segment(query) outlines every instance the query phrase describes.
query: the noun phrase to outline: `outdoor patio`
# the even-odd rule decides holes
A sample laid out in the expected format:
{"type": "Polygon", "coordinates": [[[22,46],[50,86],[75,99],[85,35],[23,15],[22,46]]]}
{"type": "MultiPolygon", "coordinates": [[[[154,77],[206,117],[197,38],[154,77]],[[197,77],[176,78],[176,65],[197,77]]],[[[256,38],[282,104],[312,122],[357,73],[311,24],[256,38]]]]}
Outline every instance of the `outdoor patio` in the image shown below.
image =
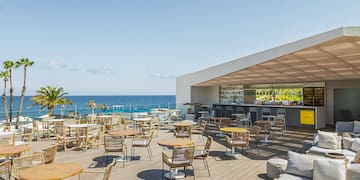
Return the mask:
{"type": "MultiPolygon", "coordinates": [[[[271,143],[266,145],[259,145],[259,155],[258,157],[255,145],[250,150],[246,150],[243,155],[235,159],[225,156],[225,138],[220,138],[215,135],[217,132],[210,123],[204,135],[210,135],[215,139],[211,147],[210,154],[208,161],[211,175],[209,177],[202,160],[194,160],[194,164],[196,179],[267,179],[266,174],[266,160],[273,157],[281,157],[286,158],[288,151],[300,151],[303,140],[312,140],[314,134],[309,130],[287,130],[284,138],[279,137],[271,143]]],[[[168,130],[159,130],[158,137],[154,138],[151,144],[151,148],[153,153],[152,160],[149,159],[146,148],[137,148],[133,160],[125,163],[125,168],[122,167],[122,162],[118,162],[111,173],[111,179],[161,179],[162,167],[162,162],[161,153],[164,151],[171,155],[171,151],[159,145],[158,142],[161,139],[169,139],[174,138],[173,133],[168,132],[168,130]]],[[[104,171],[103,164],[104,147],[100,145],[100,149],[91,148],[86,151],[81,151],[73,149],[69,149],[66,151],[58,151],[54,162],[72,162],[81,164],[87,170],[104,171]]],[[[31,147],[31,152],[39,151],[49,145],[57,142],[53,140],[41,140],[32,142],[31,147]]],[[[81,174],[81,179],[102,179],[103,173],[92,173],[90,174],[81,174]]],[[[204,144],[197,135],[193,135],[192,138],[196,145],[202,145],[204,144]]],[[[188,177],[184,179],[193,179],[193,173],[190,167],[187,170],[188,177]]],[[[111,158],[120,155],[116,153],[109,153],[109,158],[106,164],[111,162],[111,158]]],[[[128,155],[132,154],[130,144],[132,139],[128,139],[128,155]]],[[[241,153],[241,148],[236,150],[241,153]]],[[[169,170],[165,164],[165,170],[169,170]]],[[[76,176],[69,179],[76,179],[76,176]]],[[[201,149],[202,147],[196,147],[201,149]]]]}

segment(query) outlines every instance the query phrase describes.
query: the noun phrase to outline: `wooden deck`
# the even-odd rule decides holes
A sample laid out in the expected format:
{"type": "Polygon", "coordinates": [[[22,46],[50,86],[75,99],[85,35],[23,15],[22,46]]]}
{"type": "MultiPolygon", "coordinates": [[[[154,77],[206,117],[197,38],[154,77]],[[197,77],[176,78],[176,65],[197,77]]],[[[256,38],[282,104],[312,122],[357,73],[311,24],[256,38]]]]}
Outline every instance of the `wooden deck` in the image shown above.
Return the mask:
{"type": "MultiPolygon", "coordinates": [[[[285,137],[277,137],[275,141],[268,145],[259,145],[260,156],[257,156],[256,146],[244,152],[243,156],[236,159],[230,159],[224,155],[225,149],[225,142],[224,138],[215,137],[215,131],[210,127],[206,134],[213,136],[214,140],[208,160],[211,176],[209,177],[202,161],[203,160],[194,160],[194,164],[196,179],[244,179],[248,180],[253,179],[266,179],[266,160],[272,157],[281,157],[285,158],[288,150],[296,151],[300,150],[303,140],[311,140],[313,136],[313,132],[308,130],[287,130],[285,137]]],[[[118,162],[112,172],[111,179],[125,179],[129,180],[136,179],[161,179],[162,165],[161,153],[165,151],[169,153],[172,152],[158,145],[157,142],[160,139],[174,138],[173,133],[169,133],[167,130],[160,130],[158,137],[154,139],[151,145],[153,156],[150,161],[146,149],[147,148],[137,148],[134,160],[125,163],[125,168],[122,167],[122,163],[118,162]]],[[[98,171],[104,170],[103,165],[103,146],[98,149],[90,149],[85,152],[70,149],[65,152],[59,151],[56,156],[55,162],[74,162],[79,163],[85,167],[85,169],[98,171]]],[[[50,144],[56,142],[51,140],[45,141],[41,140],[32,143],[32,151],[38,151],[50,144]]],[[[82,174],[80,179],[102,179],[102,174],[82,174]]],[[[205,144],[200,139],[198,135],[193,135],[192,139],[199,145],[205,144]]],[[[188,176],[186,179],[193,179],[193,172],[190,167],[187,171],[188,176]]],[[[112,157],[118,156],[118,154],[114,153],[109,156],[109,163],[112,157]]],[[[130,155],[130,144],[131,140],[128,140],[128,155],[130,155]]],[[[237,152],[242,152],[238,148],[237,152]]],[[[168,169],[166,165],[164,169],[168,169]]],[[[69,179],[76,179],[76,177],[69,179]]]]}

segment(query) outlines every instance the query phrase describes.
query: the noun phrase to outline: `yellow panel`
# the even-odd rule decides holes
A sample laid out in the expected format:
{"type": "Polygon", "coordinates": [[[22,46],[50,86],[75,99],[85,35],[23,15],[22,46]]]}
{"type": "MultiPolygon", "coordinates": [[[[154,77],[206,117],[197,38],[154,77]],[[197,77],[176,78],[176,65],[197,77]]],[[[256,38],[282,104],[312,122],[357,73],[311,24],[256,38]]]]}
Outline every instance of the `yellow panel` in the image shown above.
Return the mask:
{"type": "Polygon", "coordinates": [[[300,110],[300,124],[307,125],[314,125],[315,121],[314,114],[314,110],[300,110]]]}

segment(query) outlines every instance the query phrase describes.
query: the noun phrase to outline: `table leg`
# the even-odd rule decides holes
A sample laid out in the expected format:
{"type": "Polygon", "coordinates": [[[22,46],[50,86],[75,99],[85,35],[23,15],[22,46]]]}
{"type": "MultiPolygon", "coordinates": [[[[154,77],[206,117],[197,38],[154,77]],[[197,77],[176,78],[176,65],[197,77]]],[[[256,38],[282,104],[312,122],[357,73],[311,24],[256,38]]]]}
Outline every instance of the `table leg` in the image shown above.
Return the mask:
{"type": "MultiPolygon", "coordinates": [[[[226,155],[226,156],[230,156],[234,157],[241,156],[241,153],[239,153],[235,152],[235,147],[232,147],[231,152],[227,152],[226,155]]],[[[234,138],[234,133],[232,133],[232,138],[234,138]]]]}
{"type": "Polygon", "coordinates": [[[164,176],[168,179],[178,179],[183,178],[185,177],[185,173],[181,172],[180,173],[176,167],[174,170],[175,171],[171,171],[166,173],[165,174],[164,176]]]}

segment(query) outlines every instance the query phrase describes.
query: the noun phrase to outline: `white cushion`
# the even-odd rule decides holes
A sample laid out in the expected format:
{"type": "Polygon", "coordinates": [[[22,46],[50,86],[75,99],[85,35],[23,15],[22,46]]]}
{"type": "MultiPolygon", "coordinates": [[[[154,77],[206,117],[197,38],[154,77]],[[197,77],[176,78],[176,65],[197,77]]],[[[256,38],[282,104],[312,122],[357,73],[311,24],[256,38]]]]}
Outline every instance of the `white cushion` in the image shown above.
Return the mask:
{"type": "Polygon", "coordinates": [[[341,153],[341,149],[329,149],[323,148],[316,146],[312,146],[308,151],[308,153],[322,154],[331,153],[341,153]]]}
{"type": "Polygon", "coordinates": [[[352,150],[356,152],[360,151],[360,138],[355,138],[351,146],[351,150],[352,150]]]}
{"type": "Polygon", "coordinates": [[[354,128],[353,132],[359,134],[360,132],[360,121],[354,121],[354,128]]]}
{"type": "Polygon", "coordinates": [[[314,161],[314,165],[313,178],[315,180],[346,180],[346,169],[344,160],[326,159],[319,159],[314,161]]]}
{"type": "Polygon", "coordinates": [[[318,133],[318,146],[323,148],[332,149],[338,149],[338,145],[337,140],[338,142],[337,135],[335,133],[331,133],[320,131],[318,133]]]}
{"type": "MultiPolygon", "coordinates": [[[[342,148],[341,144],[342,146],[342,141],[343,137],[342,136],[338,136],[338,133],[334,132],[336,133],[329,132],[325,132],[325,133],[332,134],[337,136],[337,149],[341,149],[342,148]]],[[[313,145],[316,146],[320,145],[319,144],[319,142],[318,133],[316,133],[314,135],[313,145]]],[[[319,132],[321,130],[317,131],[319,132]]]]}
{"type": "Polygon", "coordinates": [[[288,154],[288,165],[287,163],[286,173],[311,178],[313,177],[313,162],[315,157],[308,156],[304,154],[300,154],[293,152],[289,151],[288,154]]]}
{"type": "Polygon", "coordinates": [[[302,177],[304,176],[299,176],[288,174],[281,174],[279,178],[277,179],[280,180],[311,180],[310,178],[302,177]]]}
{"type": "Polygon", "coordinates": [[[352,144],[355,138],[345,137],[343,137],[343,143],[344,149],[349,149],[347,150],[351,149],[352,144]]]}

